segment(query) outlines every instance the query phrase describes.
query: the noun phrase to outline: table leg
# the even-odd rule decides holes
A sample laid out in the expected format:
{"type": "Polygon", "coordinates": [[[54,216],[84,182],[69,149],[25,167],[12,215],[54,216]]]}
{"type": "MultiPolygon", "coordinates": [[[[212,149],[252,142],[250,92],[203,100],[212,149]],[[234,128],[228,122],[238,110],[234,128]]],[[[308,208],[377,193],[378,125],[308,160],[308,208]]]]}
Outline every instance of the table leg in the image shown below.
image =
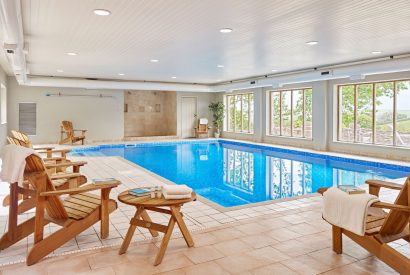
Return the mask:
{"type": "MultiPolygon", "coordinates": [[[[152,223],[152,221],[147,212],[146,211],[145,209],[141,214],[141,216],[142,220],[152,223]]],[[[154,230],[150,229],[149,230],[149,231],[153,237],[155,237],[159,236],[158,232],[154,230]]]]}
{"type": "Polygon", "coordinates": [[[168,224],[167,231],[166,231],[160,247],[160,249],[156,257],[154,264],[155,266],[160,264],[161,263],[166,250],[175,224],[175,219],[172,215],[168,224]]]}
{"type": "Polygon", "coordinates": [[[145,208],[141,207],[137,207],[137,210],[134,216],[131,220],[130,222],[130,226],[128,230],[120,249],[119,252],[120,255],[125,253],[126,252],[128,248],[132,238],[135,232],[137,226],[133,223],[133,220],[139,220],[140,217],[145,208]]]}
{"type": "Polygon", "coordinates": [[[190,233],[184,221],[180,212],[180,206],[171,206],[171,209],[172,215],[175,219],[187,244],[188,247],[193,247],[194,245],[194,243],[190,233]]]}

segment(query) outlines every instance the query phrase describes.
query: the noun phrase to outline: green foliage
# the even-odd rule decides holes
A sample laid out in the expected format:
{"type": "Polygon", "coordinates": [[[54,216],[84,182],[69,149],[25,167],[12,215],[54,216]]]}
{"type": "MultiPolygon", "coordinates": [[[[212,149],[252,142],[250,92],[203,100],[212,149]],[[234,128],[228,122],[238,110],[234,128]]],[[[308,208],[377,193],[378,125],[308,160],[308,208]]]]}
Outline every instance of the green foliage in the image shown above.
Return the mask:
{"type": "Polygon", "coordinates": [[[214,102],[212,103],[208,106],[209,108],[213,113],[213,122],[217,132],[219,133],[221,128],[222,128],[224,116],[224,106],[223,102],[219,101],[218,102],[214,102]]]}

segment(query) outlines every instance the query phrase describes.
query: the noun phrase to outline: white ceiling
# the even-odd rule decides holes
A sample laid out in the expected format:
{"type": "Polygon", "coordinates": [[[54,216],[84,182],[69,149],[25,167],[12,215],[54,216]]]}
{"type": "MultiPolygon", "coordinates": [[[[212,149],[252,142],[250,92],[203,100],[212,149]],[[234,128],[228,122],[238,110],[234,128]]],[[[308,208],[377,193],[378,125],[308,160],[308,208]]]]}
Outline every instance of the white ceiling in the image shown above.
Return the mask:
{"type": "Polygon", "coordinates": [[[378,50],[383,51],[382,56],[408,52],[410,43],[410,0],[404,0],[240,0],[96,0],[22,0],[22,7],[25,41],[29,43],[28,67],[32,75],[136,80],[203,83],[210,83],[272,73],[272,69],[288,71],[375,57],[371,52],[378,50]],[[96,16],[92,11],[97,8],[111,10],[111,16],[96,16]],[[222,35],[218,30],[225,27],[232,28],[234,32],[222,35]],[[309,46],[305,43],[312,40],[320,41],[318,45],[309,46]],[[78,56],[67,56],[66,52],[77,52],[78,56]],[[159,63],[151,63],[149,59],[158,59],[159,63]],[[217,64],[223,64],[225,68],[217,68],[217,64]],[[64,73],[58,73],[56,69],[63,69],[64,73]],[[117,74],[124,73],[124,77],[117,74]]]}

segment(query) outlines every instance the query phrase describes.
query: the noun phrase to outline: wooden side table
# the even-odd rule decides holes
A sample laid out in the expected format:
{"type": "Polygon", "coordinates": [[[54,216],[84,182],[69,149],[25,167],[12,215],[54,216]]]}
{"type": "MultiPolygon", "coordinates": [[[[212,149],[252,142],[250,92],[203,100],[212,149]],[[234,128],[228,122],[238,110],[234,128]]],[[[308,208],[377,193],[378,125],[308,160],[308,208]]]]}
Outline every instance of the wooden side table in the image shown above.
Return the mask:
{"type": "Polygon", "coordinates": [[[130,221],[130,225],[125,238],[119,251],[119,254],[124,254],[127,250],[137,226],[147,228],[153,237],[158,236],[158,232],[162,232],[165,234],[162,241],[160,248],[155,260],[154,265],[158,265],[161,263],[168,245],[175,223],[177,223],[185,240],[188,247],[194,246],[194,243],[180,211],[182,205],[188,202],[196,200],[196,195],[193,191],[191,197],[192,198],[175,200],[166,200],[162,195],[162,198],[138,197],[128,194],[128,190],[119,194],[118,199],[121,202],[126,204],[136,206],[136,212],[134,216],[130,221]],[[146,211],[147,210],[162,213],[170,215],[170,219],[167,226],[153,222],[146,211]],[[171,210],[165,209],[159,207],[169,207],[171,210]]]}

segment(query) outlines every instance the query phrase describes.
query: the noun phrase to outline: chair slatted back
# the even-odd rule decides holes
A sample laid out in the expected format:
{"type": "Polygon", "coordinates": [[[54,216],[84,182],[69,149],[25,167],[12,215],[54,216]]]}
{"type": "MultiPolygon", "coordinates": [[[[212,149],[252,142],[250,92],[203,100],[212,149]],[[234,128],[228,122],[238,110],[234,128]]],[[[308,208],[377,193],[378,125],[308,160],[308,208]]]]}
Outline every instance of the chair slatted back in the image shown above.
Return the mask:
{"type": "Polygon", "coordinates": [[[207,132],[208,129],[208,125],[206,124],[199,124],[198,127],[198,131],[201,132],[207,132]]]}
{"type": "MultiPolygon", "coordinates": [[[[380,230],[379,234],[382,236],[386,236],[398,234],[402,232],[409,224],[410,213],[402,211],[395,210],[391,210],[385,220],[385,222],[380,230]]],[[[406,180],[395,202],[396,205],[410,206],[409,203],[410,178],[410,174],[406,180]]]]}
{"type": "Polygon", "coordinates": [[[13,137],[7,137],[8,142],[11,144],[12,144],[28,148],[32,148],[28,144],[21,140],[13,137]]]}
{"type": "MultiPolygon", "coordinates": [[[[26,165],[24,173],[25,179],[27,179],[34,189],[36,190],[40,189],[46,191],[55,191],[54,185],[52,183],[47,173],[43,162],[40,157],[35,155],[31,155],[26,158],[26,165]]],[[[69,218],[67,213],[59,196],[47,196],[46,208],[47,214],[52,218],[62,220],[69,218]]]]}
{"type": "Polygon", "coordinates": [[[66,132],[68,137],[73,140],[74,138],[74,136],[73,125],[71,121],[62,121],[62,126],[65,132],[66,132]]]}
{"type": "Polygon", "coordinates": [[[33,147],[27,135],[22,132],[17,131],[15,130],[11,130],[11,132],[14,138],[15,138],[22,141],[27,144],[30,146],[27,148],[31,148],[33,147]]]}

